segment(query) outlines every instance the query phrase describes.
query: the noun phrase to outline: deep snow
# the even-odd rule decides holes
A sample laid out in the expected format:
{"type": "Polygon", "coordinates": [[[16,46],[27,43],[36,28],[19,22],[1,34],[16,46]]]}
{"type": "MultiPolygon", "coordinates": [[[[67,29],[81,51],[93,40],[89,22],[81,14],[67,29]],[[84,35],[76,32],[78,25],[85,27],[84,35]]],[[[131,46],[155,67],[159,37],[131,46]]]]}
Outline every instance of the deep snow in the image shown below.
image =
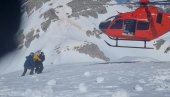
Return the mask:
{"type": "Polygon", "coordinates": [[[21,70],[19,71],[3,75],[0,76],[0,97],[170,97],[170,71],[169,67],[170,62],[133,62],[131,63],[85,63],[69,64],[53,65],[45,66],[45,69],[42,74],[41,74],[27,75],[23,77],[20,76],[22,72],[21,70]]]}

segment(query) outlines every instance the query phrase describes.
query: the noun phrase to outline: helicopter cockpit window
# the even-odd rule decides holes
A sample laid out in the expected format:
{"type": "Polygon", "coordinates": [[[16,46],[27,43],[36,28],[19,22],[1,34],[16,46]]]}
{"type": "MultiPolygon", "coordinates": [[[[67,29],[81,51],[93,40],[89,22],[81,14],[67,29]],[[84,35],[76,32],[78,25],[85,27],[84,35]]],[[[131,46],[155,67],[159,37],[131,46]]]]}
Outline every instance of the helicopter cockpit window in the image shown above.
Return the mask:
{"type": "Polygon", "coordinates": [[[115,23],[110,27],[113,29],[122,29],[123,25],[123,20],[116,20],[115,23]]]}
{"type": "Polygon", "coordinates": [[[142,21],[138,21],[137,28],[137,30],[148,30],[149,28],[149,22],[142,21]]]}
{"type": "Polygon", "coordinates": [[[100,23],[99,28],[100,29],[107,29],[111,23],[112,21],[115,17],[116,16],[111,16],[113,17],[110,17],[103,22],[100,23]]]}
{"type": "Polygon", "coordinates": [[[104,29],[108,28],[111,22],[112,21],[108,21],[100,23],[99,27],[100,29],[104,29]]]}
{"type": "Polygon", "coordinates": [[[123,33],[131,35],[134,35],[135,33],[136,24],[136,20],[130,19],[126,19],[128,20],[124,20],[124,22],[123,33]]]}

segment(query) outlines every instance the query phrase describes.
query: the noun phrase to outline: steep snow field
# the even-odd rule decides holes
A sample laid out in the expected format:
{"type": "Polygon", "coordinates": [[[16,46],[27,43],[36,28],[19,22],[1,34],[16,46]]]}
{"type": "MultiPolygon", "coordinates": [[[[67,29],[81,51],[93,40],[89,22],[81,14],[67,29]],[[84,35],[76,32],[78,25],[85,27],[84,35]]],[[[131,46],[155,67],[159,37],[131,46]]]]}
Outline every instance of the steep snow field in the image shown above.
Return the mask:
{"type": "Polygon", "coordinates": [[[42,74],[27,75],[23,77],[19,76],[23,71],[19,71],[3,75],[0,76],[0,97],[170,97],[170,75],[169,62],[141,62],[135,63],[130,63],[87,63],[69,64],[55,65],[51,65],[47,66],[42,74]]]}

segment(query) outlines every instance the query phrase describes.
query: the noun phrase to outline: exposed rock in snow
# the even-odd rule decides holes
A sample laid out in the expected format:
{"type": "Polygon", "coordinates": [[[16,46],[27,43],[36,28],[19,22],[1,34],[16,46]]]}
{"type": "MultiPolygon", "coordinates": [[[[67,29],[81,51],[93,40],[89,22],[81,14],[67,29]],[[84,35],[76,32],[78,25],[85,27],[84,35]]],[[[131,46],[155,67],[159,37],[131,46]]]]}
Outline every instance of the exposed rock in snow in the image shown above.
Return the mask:
{"type": "Polygon", "coordinates": [[[88,43],[82,46],[80,46],[74,47],[74,49],[81,53],[87,54],[88,55],[94,58],[97,58],[107,61],[111,60],[110,59],[104,55],[104,53],[100,50],[96,44],[90,43],[88,43]]]}
{"type": "Polygon", "coordinates": [[[168,53],[170,49],[170,47],[169,40],[167,39],[163,40],[165,39],[160,39],[156,41],[153,45],[155,46],[156,50],[160,50],[161,48],[162,47],[163,47],[163,49],[164,53],[168,53]],[[166,45],[166,47],[165,47],[162,46],[166,45]]]}
{"type": "Polygon", "coordinates": [[[102,0],[98,1],[90,0],[82,0],[84,1],[76,0],[72,0],[72,2],[69,2],[67,5],[72,8],[72,12],[71,16],[76,17],[83,16],[87,17],[92,16],[90,17],[98,18],[98,14],[103,14],[107,13],[106,7],[103,5],[105,4],[111,1],[112,0],[102,0]]]}
{"type": "Polygon", "coordinates": [[[43,4],[51,0],[21,0],[22,2],[22,9],[24,13],[26,11],[28,15],[31,15],[32,12],[35,7],[35,11],[36,10],[42,7],[43,4]]]}
{"type": "Polygon", "coordinates": [[[56,9],[51,9],[53,8],[50,9],[47,11],[42,15],[40,17],[44,16],[44,18],[46,21],[42,23],[41,22],[41,26],[42,30],[46,32],[52,21],[55,22],[53,21],[59,20],[59,17],[56,15],[55,10],[56,9]]]}
{"type": "Polygon", "coordinates": [[[31,43],[35,38],[39,38],[39,33],[38,33],[39,31],[38,28],[36,33],[34,29],[33,29],[25,35],[24,34],[24,30],[19,31],[17,35],[18,39],[17,37],[18,49],[24,48],[22,47],[26,46],[24,47],[29,48],[31,44],[31,43]]]}
{"type": "Polygon", "coordinates": [[[170,48],[170,42],[169,38],[170,32],[167,33],[161,36],[157,39],[153,45],[155,46],[156,50],[163,51],[161,52],[167,54],[169,52],[170,48]]]}
{"type": "Polygon", "coordinates": [[[107,56],[106,58],[105,54],[99,49],[98,45],[97,45],[93,43],[88,42],[84,41],[86,42],[78,42],[78,44],[74,45],[73,44],[75,43],[72,43],[72,45],[68,44],[64,45],[59,44],[59,45],[55,47],[55,50],[57,54],[62,54],[64,52],[75,51],[81,54],[84,54],[90,56],[90,57],[100,59],[105,61],[109,61],[110,60],[107,56]]]}
{"type": "Polygon", "coordinates": [[[161,47],[165,42],[165,40],[164,39],[160,39],[156,41],[155,44],[153,44],[156,48],[158,51],[161,47]]]}
{"type": "Polygon", "coordinates": [[[26,37],[25,46],[28,48],[29,47],[31,43],[34,39],[39,37],[39,34],[34,35],[34,32],[36,31],[33,30],[27,34],[26,37]]]}
{"type": "Polygon", "coordinates": [[[165,51],[165,53],[168,53],[170,51],[170,47],[167,47],[165,51]]]}
{"type": "Polygon", "coordinates": [[[102,32],[98,30],[95,28],[94,27],[93,31],[90,30],[86,31],[86,34],[89,38],[90,36],[94,36],[99,39],[102,37],[99,36],[102,32]]]}

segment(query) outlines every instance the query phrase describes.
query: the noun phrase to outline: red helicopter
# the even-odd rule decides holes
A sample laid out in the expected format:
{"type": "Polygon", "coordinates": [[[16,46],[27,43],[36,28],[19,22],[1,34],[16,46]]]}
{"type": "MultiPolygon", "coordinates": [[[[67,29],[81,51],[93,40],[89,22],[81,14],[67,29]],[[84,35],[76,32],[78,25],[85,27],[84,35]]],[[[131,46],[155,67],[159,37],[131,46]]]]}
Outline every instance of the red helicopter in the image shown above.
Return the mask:
{"type": "MultiPolygon", "coordinates": [[[[153,48],[147,47],[146,44],[147,41],[150,41],[161,36],[169,31],[170,31],[170,14],[160,10],[158,7],[154,6],[155,5],[170,5],[170,1],[159,1],[151,2],[148,0],[140,0],[139,2],[133,3],[122,3],[125,4],[139,4],[139,7],[133,11],[131,12],[121,13],[117,14],[119,15],[113,16],[100,23],[99,28],[103,32],[110,38],[117,41],[115,45],[111,45],[111,44],[105,41],[109,46],[116,47],[138,48],[150,49],[154,49],[153,48]],[[138,41],[144,41],[144,47],[123,46],[119,46],[118,43],[119,40],[138,41]]],[[[120,5],[118,4],[108,4],[111,5],[120,5]]]]}

